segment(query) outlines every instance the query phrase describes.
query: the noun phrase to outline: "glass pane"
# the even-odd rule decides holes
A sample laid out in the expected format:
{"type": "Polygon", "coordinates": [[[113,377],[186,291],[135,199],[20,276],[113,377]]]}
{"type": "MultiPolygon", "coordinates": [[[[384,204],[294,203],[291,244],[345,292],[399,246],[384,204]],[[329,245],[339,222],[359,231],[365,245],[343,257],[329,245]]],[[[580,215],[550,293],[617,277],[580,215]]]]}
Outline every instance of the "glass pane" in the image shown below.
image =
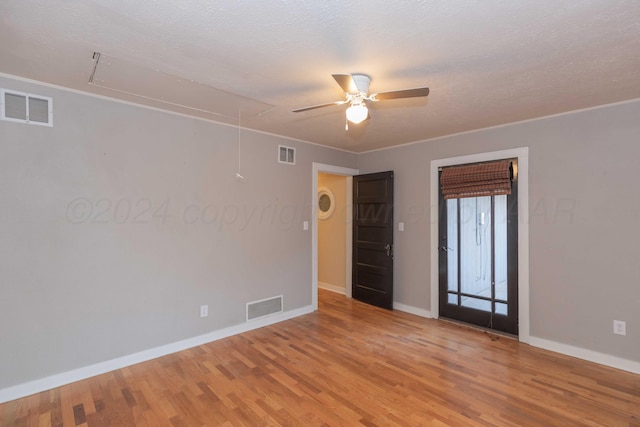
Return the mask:
{"type": "Polygon", "coordinates": [[[495,313],[497,314],[506,315],[504,316],[508,315],[508,308],[507,304],[497,303],[495,305],[495,313]]]}
{"type": "Polygon", "coordinates": [[[451,304],[458,305],[458,298],[457,294],[448,294],[448,303],[451,304]]]}
{"type": "MultiPolygon", "coordinates": [[[[491,287],[492,283],[491,270],[492,259],[491,210],[491,197],[466,198],[460,199],[460,233],[461,271],[460,284],[462,293],[487,297],[491,298],[491,287]]],[[[473,302],[475,308],[491,311],[490,303],[480,303],[473,302]]]]}
{"type": "Polygon", "coordinates": [[[508,276],[507,273],[507,195],[494,196],[495,236],[495,299],[508,300],[507,285],[508,276]]]}
{"type": "MultiPolygon", "coordinates": [[[[457,248],[458,242],[458,228],[457,224],[458,218],[458,199],[450,199],[446,201],[447,205],[447,238],[446,242],[440,242],[448,248],[447,253],[447,264],[448,290],[454,291],[458,292],[458,252],[457,248]]],[[[457,299],[454,303],[457,304],[457,299]]]]}
{"type": "Polygon", "coordinates": [[[470,297],[462,297],[462,301],[461,304],[462,306],[490,312],[491,310],[491,301],[482,300],[470,297]]]}

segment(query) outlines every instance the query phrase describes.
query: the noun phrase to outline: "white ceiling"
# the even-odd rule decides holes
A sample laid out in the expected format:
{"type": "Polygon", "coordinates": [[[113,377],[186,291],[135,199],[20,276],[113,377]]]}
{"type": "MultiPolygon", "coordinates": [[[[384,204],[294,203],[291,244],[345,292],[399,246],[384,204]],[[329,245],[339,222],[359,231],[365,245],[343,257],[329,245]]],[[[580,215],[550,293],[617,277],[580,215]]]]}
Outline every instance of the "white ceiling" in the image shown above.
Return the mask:
{"type": "MultiPolygon", "coordinates": [[[[360,0],[321,1],[107,0],[1,0],[0,5],[0,72],[156,106],[163,104],[88,84],[95,62],[92,58],[94,50],[123,63],[203,84],[273,106],[266,114],[242,121],[244,127],[358,152],[640,97],[640,0],[442,0],[418,1],[360,0]],[[371,107],[372,119],[345,132],[344,105],[292,114],[291,109],[343,99],[341,91],[330,74],[360,72],[372,75],[371,92],[430,86],[430,97],[379,102],[371,107]]],[[[170,109],[235,124],[238,118],[232,119],[175,106],[170,109]]],[[[153,89],[161,99],[165,89],[160,83],[153,89]]],[[[192,99],[195,106],[203,100],[192,99]]]]}

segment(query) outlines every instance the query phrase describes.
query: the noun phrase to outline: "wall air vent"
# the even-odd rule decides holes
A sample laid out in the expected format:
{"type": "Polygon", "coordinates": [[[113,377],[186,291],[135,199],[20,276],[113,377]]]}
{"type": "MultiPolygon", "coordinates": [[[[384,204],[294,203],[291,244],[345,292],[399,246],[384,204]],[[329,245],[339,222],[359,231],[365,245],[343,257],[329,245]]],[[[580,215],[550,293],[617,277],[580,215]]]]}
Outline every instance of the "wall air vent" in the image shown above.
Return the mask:
{"type": "Polygon", "coordinates": [[[247,321],[257,319],[266,316],[274,314],[283,312],[283,296],[282,295],[273,297],[262,300],[247,303],[246,308],[246,315],[247,321]]]}
{"type": "Polygon", "coordinates": [[[288,164],[295,165],[295,148],[279,145],[278,148],[278,162],[288,164]]]}
{"type": "Polygon", "coordinates": [[[52,98],[26,93],[13,91],[5,89],[0,89],[0,119],[4,120],[37,125],[52,126],[53,115],[52,114],[52,98]]]}

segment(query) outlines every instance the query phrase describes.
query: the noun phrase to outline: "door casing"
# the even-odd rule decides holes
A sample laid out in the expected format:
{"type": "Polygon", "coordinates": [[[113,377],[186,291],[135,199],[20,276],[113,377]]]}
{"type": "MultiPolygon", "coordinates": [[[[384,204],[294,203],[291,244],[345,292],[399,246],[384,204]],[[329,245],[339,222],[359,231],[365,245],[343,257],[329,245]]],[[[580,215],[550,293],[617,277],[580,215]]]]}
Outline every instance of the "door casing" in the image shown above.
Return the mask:
{"type": "Polygon", "coordinates": [[[530,335],[529,286],[529,242],[528,169],[528,147],[520,148],[441,159],[431,161],[430,178],[431,182],[430,195],[431,213],[430,242],[430,279],[431,315],[434,319],[439,317],[439,232],[438,228],[439,222],[439,184],[438,171],[440,167],[497,160],[508,158],[518,158],[518,283],[519,326],[518,340],[528,344],[530,335]]]}

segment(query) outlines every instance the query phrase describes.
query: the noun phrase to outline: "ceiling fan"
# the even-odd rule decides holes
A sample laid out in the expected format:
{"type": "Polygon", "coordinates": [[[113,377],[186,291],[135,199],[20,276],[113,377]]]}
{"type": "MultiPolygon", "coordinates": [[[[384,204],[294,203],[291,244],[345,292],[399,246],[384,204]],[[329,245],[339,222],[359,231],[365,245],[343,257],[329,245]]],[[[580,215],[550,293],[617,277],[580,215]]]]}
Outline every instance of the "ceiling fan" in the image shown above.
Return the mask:
{"type": "MultiPolygon", "coordinates": [[[[429,88],[425,87],[369,94],[369,88],[371,80],[370,76],[358,73],[351,74],[332,74],[333,77],[345,93],[346,99],[338,101],[306,107],[293,110],[293,112],[301,112],[336,105],[351,104],[346,110],[346,119],[352,123],[357,124],[369,118],[370,118],[367,106],[367,102],[374,102],[392,99],[423,97],[429,95],[429,88]]],[[[348,121],[346,127],[348,131],[348,121]]]]}

